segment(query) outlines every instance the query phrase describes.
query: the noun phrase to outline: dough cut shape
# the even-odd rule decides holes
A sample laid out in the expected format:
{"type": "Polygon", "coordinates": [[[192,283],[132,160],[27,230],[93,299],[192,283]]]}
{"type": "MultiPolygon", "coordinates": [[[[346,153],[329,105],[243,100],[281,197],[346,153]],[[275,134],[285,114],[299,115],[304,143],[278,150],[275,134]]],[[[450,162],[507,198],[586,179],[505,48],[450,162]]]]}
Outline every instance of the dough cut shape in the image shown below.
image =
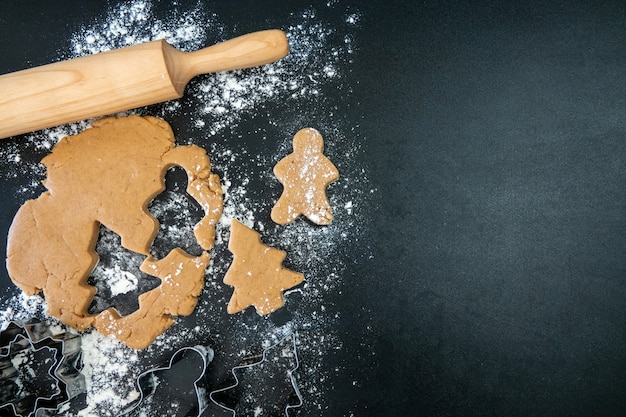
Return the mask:
{"type": "Polygon", "coordinates": [[[322,135],[316,130],[312,128],[304,128],[297,132],[293,139],[293,152],[276,164],[273,171],[276,177],[283,185],[283,192],[271,211],[271,219],[278,224],[289,224],[302,215],[306,216],[310,221],[319,225],[328,225],[333,219],[332,210],[326,195],[326,187],[339,178],[339,173],[336,167],[323,153],[324,144],[322,135]]]}
{"type": "Polygon", "coordinates": [[[228,247],[233,256],[233,260],[223,280],[224,283],[235,288],[227,307],[228,314],[234,314],[244,310],[250,306],[254,306],[258,314],[266,315],[278,309],[284,305],[282,292],[299,284],[305,279],[303,275],[283,267],[282,263],[286,255],[284,251],[264,245],[261,241],[260,234],[236,220],[232,220],[231,227],[231,234],[228,247]]]}
{"type": "Polygon", "coordinates": [[[47,167],[47,176],[43,183],[48,190],[34,200],[28,200],[18,211],[9,230],[7,245],[7,267],[11,280],[29,296],[43,291],[48,314],[77,329],[84,330],[93,326],[103,333],[116,337],[131,347],[142,350],[174,322],[173,316],[191,314],[195,307],[209,260],[208,250],[213,248],[216,224],[222,214],[223,200],[219,177],[211,172],[210,160],[203,149],[194,145],[175,147],[175,139],[169,124],[157,118],[132,115],[118,118],[111,117],[94,121],[92,127],[76,135],[63,138],[41,162],[47,167]],[[96,290],[86,282],[98,260],[95,246],[101,224],[120,235],[122,247],[147,256],[140,269],[161,279],[159,287],[140,295],[140,310],[121,318],[113,308],[96,315],[89,314],[88,310],[96,290]],[[204,208],[205,215],[194,228],[195,236],[204,251],[199,257],[190,256],[180,249],[174,249],[160,261],[151,257],[150,250],[160,224],[148,211],[147,207],[154,197],[165,189],[165,172],[174,165],[182,166],[188,174],[187,192],[204,208]]]}

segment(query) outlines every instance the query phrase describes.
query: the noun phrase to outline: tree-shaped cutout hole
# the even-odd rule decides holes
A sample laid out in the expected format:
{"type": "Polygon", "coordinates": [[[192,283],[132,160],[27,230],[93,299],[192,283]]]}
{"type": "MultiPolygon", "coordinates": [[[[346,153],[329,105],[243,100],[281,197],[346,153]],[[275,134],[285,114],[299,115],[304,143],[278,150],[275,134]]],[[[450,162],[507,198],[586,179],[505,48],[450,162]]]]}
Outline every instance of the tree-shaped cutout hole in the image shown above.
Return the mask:
{"type": "Polygon", "coordinates": [[[187,175],[184,169],[176,166],[171,168],[166,171],[165,180],[166,189],[161,193],[149,204],[148,211],[159,221],[160,227],[151,249],[152,256],[157,259],[163,259],[173,248],[180,248],[191,255],[198,256],[202,253],[202,249],[196,239],[194,233],[194,225],[201,220],[204,215],[202,208],[186,191],[187,183],[187,175]]]}
{"type": "Polygon", "coordinates": [[[121,244],[121,237],[101,224],[97,243],[95,249],[99,257],[99,261],[88,280],[88,284],[94,286],[97,290],[89,309],[89,314],[97,314],[111,307],[115,308],[121,316],[130,314],[139,309],[138,296],[159,286],[161,282],[160,278],[152,277],[140,271],[140,266],[147,256],[125,249],[121,244]]]}

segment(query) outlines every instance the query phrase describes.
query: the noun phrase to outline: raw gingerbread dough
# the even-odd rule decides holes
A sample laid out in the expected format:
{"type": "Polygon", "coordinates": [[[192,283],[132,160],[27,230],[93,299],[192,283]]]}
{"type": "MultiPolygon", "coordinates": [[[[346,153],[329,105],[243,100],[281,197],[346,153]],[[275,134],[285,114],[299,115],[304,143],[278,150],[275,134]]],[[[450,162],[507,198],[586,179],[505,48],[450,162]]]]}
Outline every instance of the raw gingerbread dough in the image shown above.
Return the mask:
{"type": "Polygon", "coordinates": [[[266,246],[260,241],[260,234],[234,219],[231,224],[231,235],[228,248],[234,255],[232,263],[223,280],[226,284],[234,287],[234,291],[227,308],[228,313],[233,314],[241,311],[253,305],[259,315],[266,315],[283,306],[284,302],[281,292],[300,284],[304,279],[304,275],[282,267],[282,263],[286,255],[284,251],[266,246]]]}
{"type": "Polygon", "coordinates": [[[326,186],[339,178],[338,170],[330,160],[323,155],[323,139],[320,133],[312,128],[304,128],[296,133],[293,139],[293,153],[278,162],[274,168],[274,174],[284,187],[283,193],[271,211],[271,219],[278,224],[286,224],[291,222],[301,215],[305,215],[311,221],[320,225],[328,225],[333,219],[332,210],[325,193],[326,186]]]}
{"type": "Polygon", "coordinates": [[[210,161],[203,149],[194,145],[176,147],[173,133],[168,123],[153,117],[129,116],[96,120],[92,127],[77,135],[63,138],[41,162],[47,167],[47,177],[44,184],[48,190],[35,200],[27,201],[18,211],[9,230],[7,249],[7,268],[12,281],[29,296],[43,291],[47,305],[47,313],[80,330],[94,326],[104,334],[115,336],[131,347],[138,349],[146,348],[156,337],[173,324],[175,315],[189,315],[194,309],[203,284],[204,273],[210,259],[206,251],[213,246],[216,224],[222,212],[222,192],[218,176],[211,173],[210,161]],[[139,310],[122,318],[113,308],[91,316],[88,310],[96,290],[87,280],[98,260],[95,246],[101,224],[118,234],[124,248],[146,255],[141,270],[162,280],[160,286],[140,296],[139,310]],[[146,209],[152,199],[165,189],[164,177],[168,167],[181,165],[188,173],[187,192],[203,206],[206,215],[194,228],[196,238],[205,251],[198,257],[190,256],[180,249],[173,249],[163,260],[152,259],[149,251],[160,224],[146,209]]]}

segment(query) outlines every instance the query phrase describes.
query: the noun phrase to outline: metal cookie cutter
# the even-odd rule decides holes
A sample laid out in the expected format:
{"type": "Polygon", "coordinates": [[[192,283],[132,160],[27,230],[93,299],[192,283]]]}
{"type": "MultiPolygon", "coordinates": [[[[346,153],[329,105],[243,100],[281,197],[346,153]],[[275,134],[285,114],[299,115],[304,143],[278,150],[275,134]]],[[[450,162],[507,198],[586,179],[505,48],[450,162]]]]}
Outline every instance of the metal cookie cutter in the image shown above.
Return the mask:
{"type": "Polygon", "coordinates": [[[289,410],[302,406],[302,398],[297,386],[294,374],[299,365],[296,349],[296,335],[291,336],[264,350],[262,354],[248,358],[245,363],[231,370],[236,383],[225,388],[209,392],[206,374],[209,363],[213,360],[214,352],[210,348],[202,346],[187,347],[180,349],[173,354],[167,366],[149,369],[138,376],[136,383],[140,398],[117,417],[164,416],[189,417],[220,416],[256,413],[257,409],[266,408],[272,415],[283,414],[288,417],[289,410]],[[213,397],[223,393],[227,403],[235,403],[232,409],[213,397]],[[297,402],[292,401],[294,394],[297,402]],[[238,374],[244,374],[241,379],[238,374]]]}
{"type": "Polygon", "coordinates": [[[294,373],[299,368],[299,363],[296,346],[296,335],[292,334],[264,350],[262,354],[251,357],[241,365],[235,367],[231,370],[236,382],[228,387],[212,391],[209,396],[213,403],[230,412],[233,417],[240,415],[277,415],[284,411],[284,416],[289,417],[290,410],[301,407],[303,403],[303,398],[299,390],[294,373]],[[228,401],[233,406],[227,406],[223,403],[228,401]],[[219,400],[215,397],[224,397],[219,400]]]}
{"type": "Polygon", "coordinates": [[[33,322],[25,324],[10,322],[6,329],[0,332],[0,414],[11,412],[16,416],[26,417],[31,416],[43,417],[56,414],[58,407],[84,392],[86,388],[84,377],[80,372],[82,365],[80,336],[66,332],[55,335],[45,322],[33,322]]]}
{"type": "Polygon", "coordinates": [[[117,417],[152,416],[172,416],[199,417],[206,407],[206,386],[204,379],[207,366],[212,361],[214,353],[212,349],[202,346],[194,346],[180,349],[173,354],[167,366],[150,369],[139,375],[136,381],[140,396],[136,403],[117,417]]]}

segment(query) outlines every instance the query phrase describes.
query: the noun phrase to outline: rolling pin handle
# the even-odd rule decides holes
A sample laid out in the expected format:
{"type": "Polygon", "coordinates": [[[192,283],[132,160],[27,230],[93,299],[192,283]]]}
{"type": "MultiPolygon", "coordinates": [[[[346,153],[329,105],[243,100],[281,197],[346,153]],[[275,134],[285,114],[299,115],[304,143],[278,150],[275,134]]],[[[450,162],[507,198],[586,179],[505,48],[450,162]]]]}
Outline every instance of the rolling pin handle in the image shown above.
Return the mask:
{"type": "Polygon", "coordinates": [[[282,30],[272,29],[246,34],[194,52],[179,52],[173,61],[175,66],[171,72],[172,78],[175,85],[186,85],[193,77],[202,74],[248,68],[267,64],[285,57],[289,51],[289,46],[286,34],[282,30]]]}

